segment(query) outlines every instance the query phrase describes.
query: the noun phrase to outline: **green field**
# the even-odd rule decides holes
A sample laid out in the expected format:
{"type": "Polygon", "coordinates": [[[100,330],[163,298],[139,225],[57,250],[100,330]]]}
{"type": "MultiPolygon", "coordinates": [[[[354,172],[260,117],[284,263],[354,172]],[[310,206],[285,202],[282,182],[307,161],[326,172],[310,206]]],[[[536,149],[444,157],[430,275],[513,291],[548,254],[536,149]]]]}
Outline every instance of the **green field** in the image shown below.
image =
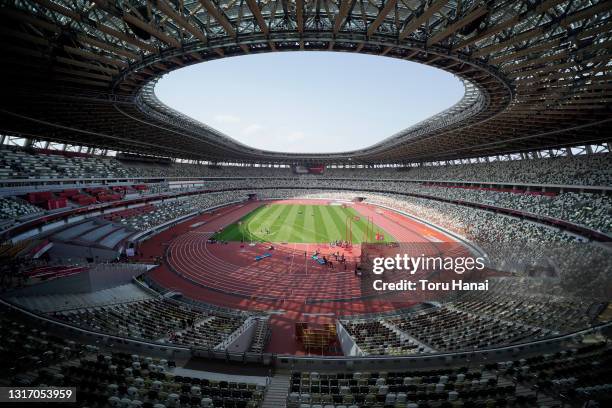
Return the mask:
{"type": "MultiPolygon", "coordinates": [[[[269,242],[324,243],[345,239],[345,225],[347,217],[352,217],[352,231],[353,243],[361,243],[365,238],[365,233],[367,226],[367,220],[350,207],[344,208],[340,206],[322,205],[272,204],[260,207],[248,214],[239,221],[229,226],[214,236],[219,240],[232,241],[242,241],[269,242]],[[357,222],[354,217],[360,217],[357,222]]],[[[374,233],[379,232],[384,234],[385,242],[394,241],[392,236],[374,224],[374,233]]]]}

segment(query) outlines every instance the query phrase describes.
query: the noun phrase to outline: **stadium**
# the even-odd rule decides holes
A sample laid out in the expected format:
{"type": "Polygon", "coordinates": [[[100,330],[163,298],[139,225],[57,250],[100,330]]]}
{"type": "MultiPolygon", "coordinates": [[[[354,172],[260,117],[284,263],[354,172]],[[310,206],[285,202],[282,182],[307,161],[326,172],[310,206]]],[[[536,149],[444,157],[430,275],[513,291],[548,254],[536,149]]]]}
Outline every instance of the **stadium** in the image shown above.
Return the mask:
{"type": "MultiPolygon", "coordinates": [[[[612,2],[601,0],[99,0],[1,0],[0,5],[0,321],[0,402],[3,406],[132,407],[367,408],[508,407],[606,407],[612,403],[612,91],[612,2]],[[255,146],[168,105],[158,95],[164,77],[230,60],[242,66],[257,55],[295,57],[312,52],[325,56],[353,53],[433,70],[457,79],[462,95],[456,103],[361,148],[348,141],[342,150],[328,153],[321,147],[282,152],[271,144],[255,146]]],[[[299,79],[324,94],[333,87],[317,74],[299,79]]],[[[252,76],[261,104],[276,83],[252,76]]],[[[374,97],[358,101],[371,111],[384,109],[374,97]]],[[[349,68],[369,82],[381,80],[356,66],[349,68]]],[[[296,96],[286,109],[301,110],[306,103],[296,96]]],[[[227,95],[211,92],[205,96],[214,103],[227,95]]],[[[417,100],[425,95],[394,95],[417,100]]]]}

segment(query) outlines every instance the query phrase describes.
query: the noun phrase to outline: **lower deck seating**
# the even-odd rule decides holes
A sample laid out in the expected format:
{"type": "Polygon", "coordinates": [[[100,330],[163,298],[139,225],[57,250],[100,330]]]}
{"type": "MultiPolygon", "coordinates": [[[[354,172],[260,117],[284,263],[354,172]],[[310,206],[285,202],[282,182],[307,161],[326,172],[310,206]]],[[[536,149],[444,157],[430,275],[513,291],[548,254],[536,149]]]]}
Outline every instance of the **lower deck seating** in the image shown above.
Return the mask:
{"type": "Polygon", "coordinates": [[[266,386],[246,381],[228,381],[182,376],[175,373],[176,362],[162,356],[152,357],[115,351],[109,352],[102,346],[74,341],[49,333],[37,327],[38,321],[4,305],[0,305],[0,364],[2,368],[0,375],[0,386],[17,386],[38,387],[51,386],[76,387],[77,403],[69,406],[98,408],[117,407],[174,407],[179,408],[200,407],[255,408],[261,406],[266,386]]]}
{"type": "Polygon", "coordinates": [[[587,312],[592,303],[592,299],[587,299],[565,296],[559,288],[547,285],[546,281],[535,279],[523,279],[499,278],[491,280],[490,290],[486,293],[468,292],[451,304],[453,308],[483,315],[493,316],[497,318],[527,325],[541,327],[551,331],[562,332],[570,331],[586,327],[591,323],[587,312]]]}
{"type": "Polygon", "coordinates": [[[95,331],[133,338],[195,346],[206,348],[212,348],[223,341],[243,323],[245,318],[241,315],[225,316],[206,313],[191,309],[185,305],[181,305],[162,299],[149,299],[140,301],[52,313],[52,316],[78,326],[84,327],[95,331]]]}
{"type": "Polygon", "coordinates": [[[574,349],[517,360],[479,365],[417,371],[377,372],[292,372],[287,401],[287,408],[438,408],[471,407],[600,407],[609,406],[612,401],[612,348],[609,340],[600,337],[600,341],[577,344],[574,349]]]}
{"type": "Polygon", "coordinates": [[[544,334],[541,328],[533,328],[498,320],[492,317],[476,315],[466,312],[454,310],[447,307],[443,307],[416,314],[410,314],[400,318],[390,319],[389,322],[405,332],[410,334],[432,348],[438,351],[453,351],[484,348],[498,345],[515,343],[527,339],[540,336],[544,334]]]}
{"type": "Polygon", "coordinates": [[[504,375],[512,377],[514,381],[524,386],[547,394],[572,406],[612,406],[612,352],[609,341],[590,344],[584,347],[567,350],[553,354],[547,354],[498,364],[496,368],[504,375]],[[585,405],[589,401],[600,405],[585,405]]]}
{"type": "MultiPolygon", "coordinates": [[[[82,360],[76,365],[67,365],[61,368],[61,381],[54,381],[52,385],[76,385],[79,391],[77,395],[78,401],[85,406],[124,407],[206,407],[256,408],[260,406],[266,388],[252,383],[209,380],[176,375],[171,372],[174,365],[172,361],[123,353],[99,354],[96,359],[82,360]]],[[[48,381],[49,377],[43,375],[36,380],[40,383],[48,381]]]]}
{"type": "Polygon", "coordinates": [[[512,382],[499,380],[495,375],[477,370],[470,371],[466,368],[424,371],[331,373],[299,372],[292,373],[287,408],[336,407],[380,407],[413,408],[477,406],[511,406],[532,407],[536,400],[535,393],[523,396],[517,396],[517,388],[512,382]]]}
{"type": "Polygon", "coordinates": [[[400,355],[417,353],[423,351],[422,347],[410,340],[402,337],[384,324],[382,321],[372,320],[374,321],[355,322],[349,321],[342,324],[356,341],[361,350],[366,354],[373,355],[400,355]]]}
{"type": "Polygon", "coordinates": [[[491,287],[488,291],[470,291],[457,294],[450,294],[446,303],[422,311],[406,313],[391,317],[376,316],[366,319],[341,322],[364,354],[408,354],[434,351],[448,352],[488,348],[508,344],[514,344],[587,328],[596,322],[597,314],[604,310],[606,302],[578,298],[570,294],[553,279],[509,277],[489,278],[491,287]]]}
{"type": "Polygon", "coordinates": [[[199,323],[193,325],[185,330],[173,334],[169,337],[169,341],[173,343],[180,344],[189,345],[206,348],[213,348],[225,340],[231,334],[242,325],[244,319],[237,316],[227,317],[229,316],[212,316],[199,323]]]}
{"type": "Polygon", "coordinates": [[[83,357],[98,349],[94,346],[85,346],[74,341],[56,336],[38,328],[33,324],[22,323],[20,314],[5,307],[0,307],[0,366],[2,370],[0,381],[3,386],[6,379],[13,379],[17,384],[20,380],[19,376],[31,370],[43,368],[55,363],[83,357]]]}
{"type": "Polygon", "coordinates": [[[67,321],[73,324],[91,329],[116,335],[149,340],[158,340],[166,337],[176,330],[183,330],[191,326],[196,321],[205,315],[159,299],[148,300],[112,305],[103,307],[54,313],[53,317],[67,321]]]}

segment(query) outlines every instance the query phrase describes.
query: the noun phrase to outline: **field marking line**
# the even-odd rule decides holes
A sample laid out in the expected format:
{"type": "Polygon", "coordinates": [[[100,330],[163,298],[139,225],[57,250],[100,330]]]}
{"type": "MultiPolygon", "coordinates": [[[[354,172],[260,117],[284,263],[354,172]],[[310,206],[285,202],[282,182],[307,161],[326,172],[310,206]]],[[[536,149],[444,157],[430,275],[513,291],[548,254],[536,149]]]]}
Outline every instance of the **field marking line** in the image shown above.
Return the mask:
{"type": "MultiPolygon", "coordinates": [[[[255,214],[255,216],[250,218],[246,225],[249,235],[264,242],[270,240],[267,238],[271,238],[282,232],[288,232],[290,237],[293,229],[297,230],[301,228],[304,232],[311,233],[317,238],[322,239],[321,243],[326,243],[330,237],[316,232],[318,231],[308,229],[303,226],[298,226],[295,222],[291,225],[286,223],[282,220],[278,219],[271,223],[263,222],[259,227],[265,227],[270,229],[271,233],[264,237],[261,236],[255,233],[251,230],[251,224],[254,220],[259,218],[261,214],[255,214]],[[276,228],[276,224],[280,224],[277,230],[273,232],[273,228],[276,228]]],[[[279,213],[279,215],[282,211],[282,208],[279,213]]],[[[296,204],[291,206],[297,206],[296,204]]],[[[267,214],[264,218],[267,218],[267,214]]],[[[289,217],[285,217],[286,220],[289,217]]]]}
{"type": "Polygon", "coordinates": [[[345,240],[344,226],[345,222],[339,214],[335,211],[335,207],[323,206],[321,210],[323,222],[331,228],[325,228],[329,234],[330,229],[336,230],[340,240],[345,240]]]}
{"type": "MultiPolygon", "coordinates": [[[[272,211],[272,213],[276,213],[274,212],[278,211],[271,206],[258,213],[253,214],[253,212],[247,214],[247,215],[254,214],[249,219],[246,225],[247,231],[249,234],[250,240],[252,243],[254,237],[262,242],[268,241],[251,230],[251,223],[255,220],[262,216],[263,213],[267,214],[268,211],[272,211]]],[[[262,223],[258,226],[260,227],[265,226],[267,229],[272,227],[262,223]]],[[[258,207],[256,210],[263,207],[258,207]]],[[[264,221],[265,219],[267,217],[264,217],[264,221]]]]}
{"type": "MultiPolygon", "coordinates": [[[[330,237],[325,237],[322,233],[318,233],[314,230],[311,230],[299,225],[295,224],[290,228],[294,228],[298,229],[297,227],[301,228],[304,232],[309,232],[314,234],[316,238],[317,237],[328,238],[330,237]]],[[[321,242],[322,243],[326,243],[331,242],[326,239],[321,242]]]]}

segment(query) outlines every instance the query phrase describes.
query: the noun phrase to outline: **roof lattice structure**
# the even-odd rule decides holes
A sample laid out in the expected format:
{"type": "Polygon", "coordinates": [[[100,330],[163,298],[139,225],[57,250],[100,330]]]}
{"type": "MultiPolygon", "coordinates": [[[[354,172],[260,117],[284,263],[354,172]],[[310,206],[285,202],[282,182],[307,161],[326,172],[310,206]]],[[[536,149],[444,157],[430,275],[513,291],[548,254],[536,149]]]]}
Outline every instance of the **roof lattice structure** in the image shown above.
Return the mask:
{"type": "Polygon", "coordinates": [[[219,161],[295,163],[397,163],[441,160],[608,141],[612,122],[611,107],[612,2],[576,0],[509,0],[505,1],[443,0],[94,0],[7,0],[0,2],[1,83],[4,97],[0,103],[0,131],[34,138],[163,156],[219,161]],[[253,149],[162,104],[153,94],[154,83],[165,73],[192,64],[230,56],[290,50],[321,50],[358,52],[419,62],[453,73],[464,81],[466,93],[461,101],[449,109],[365,149],[334,154],[290,154],[253,149]]]}

